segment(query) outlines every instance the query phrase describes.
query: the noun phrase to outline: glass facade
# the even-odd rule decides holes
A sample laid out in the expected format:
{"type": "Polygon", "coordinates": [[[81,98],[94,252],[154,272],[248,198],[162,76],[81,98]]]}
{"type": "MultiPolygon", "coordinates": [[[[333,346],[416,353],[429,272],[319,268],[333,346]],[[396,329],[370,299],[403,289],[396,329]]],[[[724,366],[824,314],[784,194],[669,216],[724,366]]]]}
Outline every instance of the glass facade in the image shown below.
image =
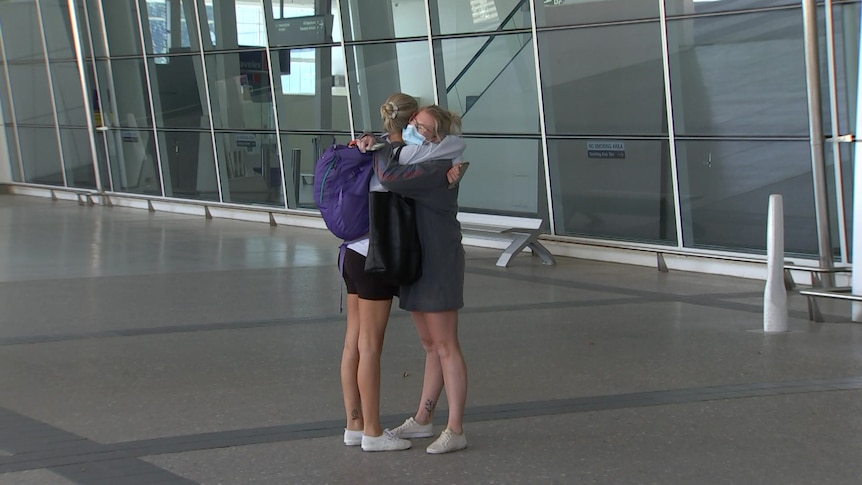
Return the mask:
{"type": "MultiPolygon", "coordinates": [[[[315,212],[311,194],[313,164],[325,146],[381,129],[379,106],[391,92],[407,92],[426,104],[437,103],[462,115],[470,173],[461,184],[460,203],[462,211],[545,218],[548,233],[564,240],[589,238],[735,253],[765,253],[768,196],[782,193],[785,203],[785,246],[788,253],[814,257],[820,252],[806,65],[804,8],[800,0],[149,0],[0,0],[0,103],[11,182],[315,212]]],[[[816,2],[824,137],[836,139],[855,130],[859,79],[860,1],[816,2]]],[[[824,159],[831,251],[837,261],[849,261],[854,144],[825,143],[824,159]]]]}

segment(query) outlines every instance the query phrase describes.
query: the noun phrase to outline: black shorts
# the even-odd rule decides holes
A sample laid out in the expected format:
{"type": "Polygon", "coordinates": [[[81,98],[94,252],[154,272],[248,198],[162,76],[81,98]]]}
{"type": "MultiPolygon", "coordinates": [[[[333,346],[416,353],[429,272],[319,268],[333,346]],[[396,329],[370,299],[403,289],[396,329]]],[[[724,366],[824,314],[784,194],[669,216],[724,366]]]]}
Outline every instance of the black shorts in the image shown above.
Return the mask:
{"type": "Polygon", "coordinates": [[[346,284],[348,294],[357,294],[359,298],[367,300],[389,300],[398,295],[399,286],[394,286],[383,282],[373,274],[365,272],[365,263],[366,257],[350,249],[345,249],[345,253],[343,265],[343,278],[346,284]]]}

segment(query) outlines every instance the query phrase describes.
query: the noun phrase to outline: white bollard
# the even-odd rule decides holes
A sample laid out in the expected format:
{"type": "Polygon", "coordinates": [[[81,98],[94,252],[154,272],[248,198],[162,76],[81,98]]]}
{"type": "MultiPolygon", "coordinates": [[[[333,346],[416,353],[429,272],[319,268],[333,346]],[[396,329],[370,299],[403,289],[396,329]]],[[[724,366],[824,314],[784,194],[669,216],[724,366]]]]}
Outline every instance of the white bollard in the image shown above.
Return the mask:
{"type": "Polygon", "coordinates": [[[787,332],[788,324],[787,295],[783,279],[784,247],[783,201],[781,194],[770,194],[769,201],[767,228],[767,275],[764,293],[764,313],[763,324],[764,332],[787,332]]]}

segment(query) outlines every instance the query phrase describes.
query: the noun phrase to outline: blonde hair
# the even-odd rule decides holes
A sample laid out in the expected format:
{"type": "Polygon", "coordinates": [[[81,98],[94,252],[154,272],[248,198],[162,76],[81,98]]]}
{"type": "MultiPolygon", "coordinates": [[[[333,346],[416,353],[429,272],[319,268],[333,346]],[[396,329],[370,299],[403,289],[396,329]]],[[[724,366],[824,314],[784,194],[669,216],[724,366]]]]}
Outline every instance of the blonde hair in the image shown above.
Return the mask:
{"type": "Polygon", "coordinates": [[[460,135],[462,122],[461,117],[457,114],[443,108],[438,105],[428,105],[419,109],[419,112],[424,112],[431,116],[435,121],[435,125],[433,128],[433,132],[436,138],[442,138],[450,134],[456,135],[460,135]]]}
{"type": "Polygon", "coordinates": [[[400,133],[407,125],[418,108],[418,101],[412,96],[402,93],[397,93],[388,97],[380,108],[380,112],[383,123],[384,130],[388,133],[400,133]]]}

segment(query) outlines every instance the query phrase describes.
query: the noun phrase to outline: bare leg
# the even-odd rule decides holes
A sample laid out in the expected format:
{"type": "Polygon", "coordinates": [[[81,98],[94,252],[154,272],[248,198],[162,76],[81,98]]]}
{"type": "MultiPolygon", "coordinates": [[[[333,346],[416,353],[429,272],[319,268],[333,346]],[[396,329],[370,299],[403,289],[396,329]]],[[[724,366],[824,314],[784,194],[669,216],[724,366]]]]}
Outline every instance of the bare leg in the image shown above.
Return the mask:
{"type": "Polygon", "coordinates": [[[356,294],[347,294],[347,325],[341,363],[341,379],[344,403],[346,414],[346,429],[358,431],[363,430],[364,424],[361,409],[361,403],[357,377],[359,361],[359,349],[358,345],[359,333],[359,317],[358,298],[356,294]]]}
{"type": "Polygon", "coordinates": [[[452,311],[425,313],[424,316],[434,349],[438,355],[445,387],[449,412],[447,427],[456,434],[462,434],[463,415],[466,401],[467,385],[467,370],[458,339],[458,313],[456,309],[452,311]]]}
{"type": "Polygon", "coordinates": [[[380,422],[380,362],[386,327],[388,322],[392,300],[369,300],[359,299],[359,313],[360,317],[359,334],[359,352],[358,383],[364,421],[364,435],[374,437],[382,435],[383,431],[380,422]]]}
{"type": "Polygon", "coordinates": [[[412,316],[421,342],[426,353],[423,382],[419,405],[413,420],[420,424],[427,424],[432,420],[443,386],[443,375],[439,357],[434,347],[425,314],[420,312],[412,312],[412,316]]]}

